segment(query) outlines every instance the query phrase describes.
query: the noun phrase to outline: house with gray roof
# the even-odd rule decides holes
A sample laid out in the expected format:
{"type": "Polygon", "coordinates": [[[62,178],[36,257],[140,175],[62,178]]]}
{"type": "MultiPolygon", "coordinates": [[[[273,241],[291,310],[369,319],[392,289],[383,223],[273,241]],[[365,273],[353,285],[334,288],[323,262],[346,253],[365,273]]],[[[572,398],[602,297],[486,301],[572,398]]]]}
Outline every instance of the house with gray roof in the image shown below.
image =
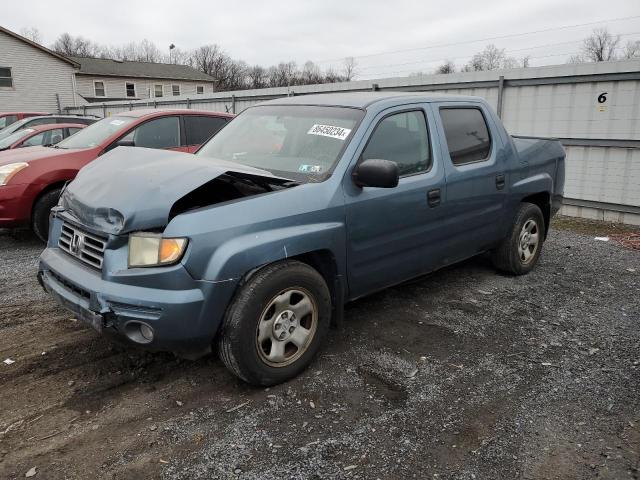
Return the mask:
{"type": "Polygon", "coordinates": [[[176,96],[192,96],[213,92],[214,78],[186,65],[143,62],[81,57],[68,57],[79,66],[75,78],[77,94],[89,103],[119,100],[157,99],[176,96]]]}
{"type": "Polygon", "coordinates": [[[154,63],[64,56],[0,26],[0,112],[23,111],[62,112],[65,108],[81,106],[89,103],[119,100],[157,99],[179,96],[193,96],[214,92],[214,78],[186,65],[154,63]]]}

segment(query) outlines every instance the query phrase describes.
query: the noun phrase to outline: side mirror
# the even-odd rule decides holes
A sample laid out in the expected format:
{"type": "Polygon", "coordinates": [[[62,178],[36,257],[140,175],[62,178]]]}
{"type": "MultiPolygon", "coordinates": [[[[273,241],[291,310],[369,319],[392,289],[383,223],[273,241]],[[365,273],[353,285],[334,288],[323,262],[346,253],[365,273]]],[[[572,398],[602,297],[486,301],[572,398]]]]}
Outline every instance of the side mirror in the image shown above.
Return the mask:
{"type": "Polygon", "coordinates": [[[358,164],[354,170],[352,176],[353,180],[357,186],[362,187],[393,188],[397,186],[399,181],[399,170],[396,162],[382,159],[367,159],[358,164]]]}
{"type": "Polygon", "coordinates": [[[126,140],[122,139],[122,140],[117,141],[115,146],[117,147],[121,146],[128,147],[135,147],[135,142],[132,140],[126,140]]]}

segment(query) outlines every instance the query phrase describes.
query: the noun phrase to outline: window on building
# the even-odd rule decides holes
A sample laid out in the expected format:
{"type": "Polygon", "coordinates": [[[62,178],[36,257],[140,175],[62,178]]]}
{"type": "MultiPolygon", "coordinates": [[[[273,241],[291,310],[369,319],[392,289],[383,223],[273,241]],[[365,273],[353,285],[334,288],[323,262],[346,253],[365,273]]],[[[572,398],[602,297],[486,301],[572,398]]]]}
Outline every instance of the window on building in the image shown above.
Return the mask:
{"type": "Polygon", "coordinates": [[[196,88],[196,93],[199,94],[204,94],[204,86],[202,85],[197,85],[196,88]]]}
{"type": "Polygon", "coordinates": [[[184,117],[184,122],[186,133],[186,139],[187,145],[199,145],[203,143],[212,136],[226,124],[227,120],[222,118],[188,115],[184,117]]]}
{"type": "Polygon", "coordinates": [[[96,97],[105,97],[106,95],[104,82],[102,81],[94,81],[94,92],[96,97]]]}
{"type": "Polygon", "coordinates": [[[136,90],[135,83],[126,82],[125,87],[126,85],[126,96],[129,97],[136,97],[136,90]]]}
{"type": "Polygon", "coordinates": [[[391,115],[383,119],[376,127],[362,155],[362,159],[382,159],[394,161],[398,164],[400,176],[406,176],[429,170],[431,163],[429,141],[425,117],[422,111],[411,111],[391,115]]]}
{"type": "Polygon", "coordinates": [[[154,97],[159,98],[159,97],[163,97],[163,85],[161,84],[158,84],[154,85],[154,97]]]}
{"type": "Polygon", "coordinates": [[[174,85],[176,84],[172,85],[172,95],[174,96],[178,96],[181,94],[181,90],[180,85],[174,85]]]}
{"type": "MultiPolygon", "coordinates": [[[[171,148],[180,146],[180,122],[178,116],[171,116],[148,121],[144,123],[133,131],[133,140],[136,147],[157,148],[171,148]]],[[[126,138],[130,137],[130,133],[126,138]]]]}
{"type": "Polygon", "coordinates": [[[7,67],[0,67],[0,87],[9,87],[9,88],[13,86],[12,79],[12,75],[11,68],[7,67]]]}
{"type": "Polygon", "coordinates": [[[461,165],[486,160],[489,156],[491,148],[491,140],[485,119],[479,108],[441,108],[440,113],[451,160],[454,165],[461,165]]]}

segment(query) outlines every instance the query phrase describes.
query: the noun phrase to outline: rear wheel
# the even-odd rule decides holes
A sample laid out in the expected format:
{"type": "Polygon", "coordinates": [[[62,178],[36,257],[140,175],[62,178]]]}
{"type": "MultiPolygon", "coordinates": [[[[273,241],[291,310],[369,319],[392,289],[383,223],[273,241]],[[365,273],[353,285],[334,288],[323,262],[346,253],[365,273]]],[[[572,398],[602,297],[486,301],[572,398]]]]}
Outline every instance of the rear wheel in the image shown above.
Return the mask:
{"type": "Polygon", "coordinates": [[[288,260],[276,263],[265,267],[252,276],[237,294],[227,312],[218,340],[219,355],[227,368],[240,378],[252,384],[266,386],[280,383],[295,376],[307,367],[316,353],[329,327],[331,312],[330,294],[324,279],[315,269],[301,262],[288,260]]]}
{"type": "Polygon", "coordinates": [[[492,252],[492,260],[495,267],[503,271],[517,275],[525,274],[532,270],[536,264],[540,255],[545,234],[545,224],[541,210],[537,205],[529,203],[522,203],[517,212],[514,224],[509,234],[497,249],[492,252]]]}
{"type": "Polygon", "coordinates": [[[53,207],[57,205],[62,190],[58,188],[48,191],[38,198],[34,206],[32,214],[32,228],[39,239],[46,243],[49,231],[49,222],[50,212],[53,207]]]}

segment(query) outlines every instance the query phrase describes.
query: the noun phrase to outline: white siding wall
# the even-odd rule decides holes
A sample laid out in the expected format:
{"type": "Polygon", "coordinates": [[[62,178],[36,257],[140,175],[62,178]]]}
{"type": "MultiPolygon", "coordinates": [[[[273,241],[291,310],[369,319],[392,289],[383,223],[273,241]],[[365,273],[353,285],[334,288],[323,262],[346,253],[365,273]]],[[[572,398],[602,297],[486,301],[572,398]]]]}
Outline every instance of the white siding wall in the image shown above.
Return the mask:
{"type": "Polygon", "coordinates": [[[74,67],[70,64],[0,31],[0,66],[12,68],[13,88],[0,87],[0,112],[15,111],[42,111],[54,113],[59,110],[55,94],[59,95],[62,107],[71,106],[81,104],[74,98],[73,87],[74,67]]]}
{"type": "Polygon", "coordinates": [[[209,82],[205,82],[178,80],[150,79],[100,76],[96,76],[81,74],[77,74],[76,79],[77,91],[80,96],[95,98],[94,83],[96,80],[104,82],[106,98],[105,101],[109,98],[127,99],[126,92],[126,83],[134,83],[136,88],[136,98],[130,100],[154,98],[154,86],[161,83],[164,87],[164,94],[163,99],[171,98],[173,96],[172,91],[172,85],[180,85],[180,95],[196,96],[196,86],[200,85],[204,86],[205,95],[213,93],[213,85],[209,82]],[[151,97],[148,95],[151,91],[151,97]]]}

